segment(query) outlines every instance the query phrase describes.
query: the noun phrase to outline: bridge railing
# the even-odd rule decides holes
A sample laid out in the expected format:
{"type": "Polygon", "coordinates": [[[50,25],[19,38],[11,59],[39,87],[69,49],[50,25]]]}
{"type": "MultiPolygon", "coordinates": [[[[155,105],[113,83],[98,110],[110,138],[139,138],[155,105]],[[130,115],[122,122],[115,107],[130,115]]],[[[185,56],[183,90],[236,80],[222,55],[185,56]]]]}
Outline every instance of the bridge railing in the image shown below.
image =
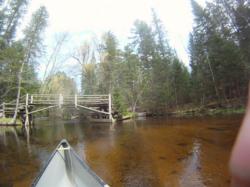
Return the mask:
{"type": "MultiPolygon", "coordinates": [[[[18,109],[21,110],[26,110],[26,113],[34,113],[42,110],[46,110],[53,107],[57,107],[61,108],[63,104],[64,105],[72,106],[78,108],[78,107],[95,112],[97,112],[109,115],[111,120],[111,109],[112,111],[111,104],[112,104],[111,99],[111,95],[73,95],[51,94],[31,94],[33,95],[26,94],[20,98],[19,103],[18,109]],[[45,106],[43,107],[45,108],[34,110],[36,111],[29,112],[28,109],[29,105],[45,106]],[[102,107],[104,106],[105,110],[104,112],[102,107]]],[[[0,117],[5,117],[5,115],[9,115],[14,114],[16,104],[16,100],[14,100],[8,103],[4,103],[0,105],[0,117]]]]}
{"type": "MultiPolygon", "coordinates": [[[[12,102],[8,103],[2,103],[0,106],[0,117],[4,118],[4,117],[8,116],[12,116],[14,114],[16,106],[16,104],[12,102]]],[[[24,104],[22,103],[20,103],[18,107],[18,110],[20,110],[24,108],[24,104]]]]}
{"type": "Polygon", "coordinates": [[[62,95],[61,97],[63,100],[63,104],[66,105],[74,105],[75,101],[75,95],[62,95]]]}
{"type": "Polygon", "coordinates": [[[80,104],[89,104],[96,105],[105,104],[109,104],[109,95],[84,95],[82,96],[77,96],[77,103],[80,104]]]}
{"type": "Polygon", "coordinates": [[[96,105],[105,104],[109,104],[109,95],[71,95],[53,94],[33,94],[28,97],[28,102],[29,104],[40,105],[66,105],[87,104],[96,105]]]}
{"type": "Polygon", "coordinates": [[[56,94],[33,94],[28,97],[28,102],[29,104],[40,105],[58,105],[59,103],[59,99],[60,95],[56,94]]]}

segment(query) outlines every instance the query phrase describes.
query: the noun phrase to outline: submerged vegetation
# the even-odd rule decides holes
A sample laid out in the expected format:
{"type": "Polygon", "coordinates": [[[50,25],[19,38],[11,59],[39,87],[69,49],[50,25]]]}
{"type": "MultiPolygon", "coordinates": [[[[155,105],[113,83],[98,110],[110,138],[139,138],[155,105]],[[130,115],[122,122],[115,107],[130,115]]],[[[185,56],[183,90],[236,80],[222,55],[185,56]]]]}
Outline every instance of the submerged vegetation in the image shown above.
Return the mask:
{"type": "MultiPolygon", "coordinates": [[[[211,111],[215,108],[225,109],[236,108],[241,109],[245,102],[250,71],[250,3],[246,0],[237,1],[233,0],[222,1],[218,0],[209,1],[204,8],[195,1],[191,0],[194,18],[193,30],[190,34],[189,50],[190,58],[190,68],[186,67],[178,57],[174,49],[170,46],[165,29],[156,12],[152,9],[152,24],[140,20],[136,20],[131,30],[131,34],[126,45],[120,48],[119,39],[110,31],[106,32],[99,41],[86,42],[69,56],[71,60],[75,60],[78,64],[77,68],[81,75],[81,94],[112,94],[114,110],[124,114],[137,111],[145,111],[151,113],[163,113],[177,111],[184,111],[187,104],[191,111],[195,108],[203,108],[211,111]]],[[[0,103],[18,98],[25,93],[58,93],[73,94],[77,92],[77,85],[71,77],[64,72],[56,63],[59,52],[65,40],[65,35],[57,41],[55,48],[47,62],[43,80],[38,79],[38,60],[45,57],[45,49],[43,43],[43,33],[47,24],[48,14],[45,7],[41,7],[33,15],[31,21],[24,30],[22,39],[16,39],[16,33],[20,27],[22,18],[28,6],[28,0],[12,0],[10,1],[0,1],[0,103]],[[46,69],[50,64],[51,70],[46,69]]]]}

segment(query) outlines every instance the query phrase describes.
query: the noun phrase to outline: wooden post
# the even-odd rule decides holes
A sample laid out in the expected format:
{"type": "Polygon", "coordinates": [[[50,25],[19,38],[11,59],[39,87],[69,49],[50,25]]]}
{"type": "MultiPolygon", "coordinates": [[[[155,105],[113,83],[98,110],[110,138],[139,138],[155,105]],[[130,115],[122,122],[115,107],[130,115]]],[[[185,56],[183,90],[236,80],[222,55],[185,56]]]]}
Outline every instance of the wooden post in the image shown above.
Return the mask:
{"type": "Polygon", "coordinates": [[[33,95],[31,95],[31,99],[30,103],[33,104],[33,95]]]}
{"type": "Polygon", "coordinates": [[[77,108],[77,94],[75,94],[75,108],[77,108]]]}
{"type": "Polygon", "coordinates": [[[59,96],[59,108],[61,108],[63,104],[63,95],[61,93],[59,96]]]}
{"type": "Polygon", "coordinates": [[[109,119],[112,120],[112,107],[111,104],[112,106],[111,94],[109,94],[109,119]]]}
{"type": "Polygon", "coordinates": [[[25,115],[26,113],[25,120],[25,126],[29,126],[29,113],[28,109],[29,101],[29,94],[26,94],[25,110],[25,115]]]}
{"type": "Polygon", "coordinates": [[[25,105],[27,106],[29,103],[29,94],[26,94],[26,100],[25,105]]]}
{"type": "Polygon", "coordinates": [[[3,102],[3,108],[2,106],[3,110],[3,116],[1,117],[5,118],[5,102],[3,102]]]}

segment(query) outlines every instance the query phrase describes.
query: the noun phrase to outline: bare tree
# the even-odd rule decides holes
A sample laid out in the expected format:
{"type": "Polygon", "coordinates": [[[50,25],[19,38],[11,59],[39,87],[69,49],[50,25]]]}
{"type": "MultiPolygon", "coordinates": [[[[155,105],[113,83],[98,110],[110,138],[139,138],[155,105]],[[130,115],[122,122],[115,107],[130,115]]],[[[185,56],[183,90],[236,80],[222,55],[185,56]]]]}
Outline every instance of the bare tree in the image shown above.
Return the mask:
{"type": "Polygon", "coordinates": [[[96,65],[95,48],[89,44],[91,43],[85,42],[82,46],[78,48],[72,56],[73,59],[77,61],[78,65],[80,65],[81,85],[81,89],[82,93],[84,92],[88,94],[92,94],[95,92],[96,80],[96,73],[95,75],[96,69],[96,65]]]}
{"type": "Polygon", "coordinates": [[[56,38],[55,45],[52,50],[52,51],[47,60],[45,65],[45,69],[42,80],[42,85],[40,89],[40,93],[45,93],[46,91],[47,86],[48,82],[46,81],[48,77],[49,77],[56,73],[60,68],[63,62],[67,60],[68,58],[68,57],[61,59],[59,59],[59,56],[63,56],[61,54],[62,49],[67,41],[69,34],[67,33],[61,33],[63,34],[59,34],[56,38]]]}

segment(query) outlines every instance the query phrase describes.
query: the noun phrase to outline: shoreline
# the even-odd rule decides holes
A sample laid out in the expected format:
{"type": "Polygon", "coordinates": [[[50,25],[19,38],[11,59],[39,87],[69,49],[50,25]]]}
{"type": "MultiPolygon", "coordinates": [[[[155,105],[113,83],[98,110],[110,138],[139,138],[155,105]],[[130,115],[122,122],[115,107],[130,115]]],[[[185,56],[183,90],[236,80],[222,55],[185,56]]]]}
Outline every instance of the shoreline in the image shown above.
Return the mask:
{"type": "Polygon", "coordinates": [[[21,126],[22,124],[20,120],[18,118],[15,124],[12,123],[12,118],[0,118],[0,126],[21,126]]]}

